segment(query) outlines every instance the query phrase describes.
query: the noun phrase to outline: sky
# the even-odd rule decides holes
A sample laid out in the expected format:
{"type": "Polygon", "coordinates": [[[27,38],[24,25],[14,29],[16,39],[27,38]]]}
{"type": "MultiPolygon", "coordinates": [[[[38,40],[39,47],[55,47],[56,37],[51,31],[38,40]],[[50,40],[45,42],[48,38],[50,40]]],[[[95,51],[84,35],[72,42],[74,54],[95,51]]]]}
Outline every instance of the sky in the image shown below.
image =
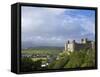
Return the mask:
{"type": "Polygon", "coordinates": [[[78,42],[83,38],[88,38],[90,40],[94,40],[95,38],[95,12],[96,11],[92,10],[73,9],[51,8],[35,7],[23,6],[21,8],[21,17],[22,33],[22,47],[25,48],[39,46],[64,46],[64,45],[68,40],[73,41],[71,40],[76,40],[78,42]]]}

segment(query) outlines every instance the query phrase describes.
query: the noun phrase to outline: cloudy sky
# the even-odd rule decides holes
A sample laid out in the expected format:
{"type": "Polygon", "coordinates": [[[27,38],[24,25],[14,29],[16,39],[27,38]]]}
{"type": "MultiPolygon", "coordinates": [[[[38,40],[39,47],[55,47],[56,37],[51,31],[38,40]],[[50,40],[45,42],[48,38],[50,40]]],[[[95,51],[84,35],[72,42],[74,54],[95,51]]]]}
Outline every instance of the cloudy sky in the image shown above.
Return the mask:
{"type": "Polygon", "coordinates": [[[51,8],[35,7],[22,6],[22,13],[21,11],[22,19],[21,18],[22,25],[22,47],[26,47],[43,46],[64,46],[64,43],[68,40],[73,40],[73,39],[77,40],[77,42],[82,38],[87,38],[91,40],[94,40],[95,38],[95,11],[93,10],[87,10],[71,9],[65,9],[51,8]]]}

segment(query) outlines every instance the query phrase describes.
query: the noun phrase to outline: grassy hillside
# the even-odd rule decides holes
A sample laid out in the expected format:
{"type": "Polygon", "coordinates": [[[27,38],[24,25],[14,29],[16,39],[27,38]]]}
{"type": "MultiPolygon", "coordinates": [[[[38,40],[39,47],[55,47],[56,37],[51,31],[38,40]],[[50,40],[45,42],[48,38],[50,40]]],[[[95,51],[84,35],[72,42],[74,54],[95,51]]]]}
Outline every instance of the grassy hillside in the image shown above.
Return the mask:
{"type": "Polygon", "coordinates": [[[60,53],[59,55],[59,59],[57,60],[56,60],[50,64],[49,64],[48,68],[50,69],[54,69],[65,68],[75,68],[88,67],[94,67],[95,65],[95,51],[91,50],[83,50],[79,51],[76,51],[69,54],[71,55],[67,54],[67,52],[60,53]]]}

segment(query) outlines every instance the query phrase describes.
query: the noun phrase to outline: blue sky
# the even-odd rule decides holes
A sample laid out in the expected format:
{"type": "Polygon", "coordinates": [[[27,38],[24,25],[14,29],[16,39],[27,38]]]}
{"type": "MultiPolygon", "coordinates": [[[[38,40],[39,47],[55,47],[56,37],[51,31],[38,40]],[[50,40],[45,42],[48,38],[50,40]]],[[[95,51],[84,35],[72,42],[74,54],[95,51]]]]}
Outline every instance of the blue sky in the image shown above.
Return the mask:
{"type": "Polygon", "coordinates": [[[35,7],[30,7],[24,6],[20,9],[22,9],[21,16],[22,14],[22,20],[21,18],[22,26],[22,47],[26,47],[41,46],[64,46],[64,43],[68,40],[73,40],[73,39],[77,41],[78,43],[81,38],[88,38],[90,40],[94,40],[95,38],[95,11],[93,10],[87,10],[71,9],[63,9],[51,8],[35,7]]]}

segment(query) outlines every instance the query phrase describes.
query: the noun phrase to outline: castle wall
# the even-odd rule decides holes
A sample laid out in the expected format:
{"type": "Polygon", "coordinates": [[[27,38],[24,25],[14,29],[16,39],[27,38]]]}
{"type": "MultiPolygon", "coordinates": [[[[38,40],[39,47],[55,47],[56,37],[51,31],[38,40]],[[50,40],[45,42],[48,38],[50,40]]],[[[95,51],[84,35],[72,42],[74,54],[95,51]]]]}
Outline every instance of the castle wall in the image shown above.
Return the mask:
{"type": "Polygon", "coordinates": [[[85,48],[86,45],[84,44],[75,44],[75,49],[73,50],[78,51],[82,49],[85,48]]]}
{"type": "Polygon", "coordinates": [[[75,50],[75,46],[73,43],[67,45],[68,47],[68,49],[66,50],[73,52],[75,50]]]}
{"type": "Polygon", "coordinates": [[[94,41],[92,44],[91,41],[86,40],[86,42],[84,42],[84,41],[80,43],[76,43],[75,40],[74,41],[70,43],[66,43],[65,46],[65,51],[69,51],[73,52],[74,51],[78,51],[82,49],[91,49],[95,48],[95,46],[94,41]]]}
{"type": "Polygon", "coordinates": [[[65,43],[65,51],[67,51],[68,47],[67,48],[67,43],[65,43]]]}

